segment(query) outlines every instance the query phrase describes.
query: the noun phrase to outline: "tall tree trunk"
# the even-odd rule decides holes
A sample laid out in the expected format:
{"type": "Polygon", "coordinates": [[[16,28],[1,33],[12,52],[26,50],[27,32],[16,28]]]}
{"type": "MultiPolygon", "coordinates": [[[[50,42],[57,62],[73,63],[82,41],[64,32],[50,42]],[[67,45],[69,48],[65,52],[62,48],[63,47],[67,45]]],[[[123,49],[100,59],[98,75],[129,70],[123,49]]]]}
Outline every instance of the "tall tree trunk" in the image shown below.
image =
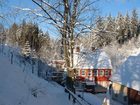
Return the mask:
{"type": "Polygon", "coordinates": [[[70,58],[71,62],[70,60],[71,66],[72,69],[74,65],[73,62],[73,57],[74,43],[74,31],[76,19],[77,13],[77,9],[79,0],[74,0],[74,4],[71,18],[70,23],[70,34],[71,32],[70,39],[70,58]]]}
{"type": "Polygon", "coordinates": [[[64,20],[63,29],[63,33],[62,37],[64,46],[64,56],[66,63],[67,70],[70,66],[70,63],[68,51],[68,47],[67,43],[68,45],[67,41],[68,29],[67,27],[68,23],[68,14],[69,10],[68,5],[68,0],[63,0],[64,2],[64,20]]]}

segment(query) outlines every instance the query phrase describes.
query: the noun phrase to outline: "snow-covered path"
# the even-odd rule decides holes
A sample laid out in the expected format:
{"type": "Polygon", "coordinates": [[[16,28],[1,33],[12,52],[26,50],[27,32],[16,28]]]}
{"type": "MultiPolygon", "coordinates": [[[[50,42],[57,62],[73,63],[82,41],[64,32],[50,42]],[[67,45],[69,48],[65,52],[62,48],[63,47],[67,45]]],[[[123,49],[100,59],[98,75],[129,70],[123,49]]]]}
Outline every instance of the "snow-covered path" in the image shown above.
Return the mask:
{"type": "Polygon", "coordinates": [[[65,90],[61,86],[49,83],[47,81],[40,79],[37,77],[31,74],[28,74],[24,72],[18,66],[10,64],[11,63],[0,54],[0,105],[72,105],[72,102],[68,100],[68,94],[63,91],[65,90]],[[34,94],[38,96],[36,98],[34,95],[34,94]]]}

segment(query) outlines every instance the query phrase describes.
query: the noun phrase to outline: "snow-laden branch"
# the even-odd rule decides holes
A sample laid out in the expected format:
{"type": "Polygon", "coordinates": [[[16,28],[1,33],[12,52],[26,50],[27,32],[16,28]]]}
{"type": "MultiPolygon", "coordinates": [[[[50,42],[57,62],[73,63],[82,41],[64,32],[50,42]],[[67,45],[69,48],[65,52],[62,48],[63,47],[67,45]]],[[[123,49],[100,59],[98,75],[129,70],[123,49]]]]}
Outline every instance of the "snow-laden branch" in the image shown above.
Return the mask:
{"type": "MultiPolygon", "coordinates": [[[[46,5],[50,5],[48,3],[46,4],[47,3],[42,0],[31,0],[42,9],[52,21],[57,24],[57,21],[53,18],[54,17],[50,15],[47,10],[43,7],[42,3],[45,3],[46,5]],[[41,2],[41,3],[36,2],[38,1],[41,2]]],[[[54,10],[56,9],[54,8],[50,7],[54,10]]]]}
{"type": "Polygon", "coordinates": [[[104,30],[94,29],[93,32],[97,33],[101,32],[104,33],[108,33],[117,34],[119,33],[115,32],[104,30]]]}
{"type": "Polygon", "coordinates": [[[19,10],[17,11],[21,10],[19,11],[24,11],[35,14],[37,16],[46,18],[48,17],[46,17],[40,13],[37,13],[39,12],[35,9],[25,8],[15,7],[15,9],[19,10]]]}
{"type": "MultiPolygon", "coordinates": [[[[60,13],[62,12],[60,12],[53,6],[47,2],[43,0],[32,0],[33,2],[37,3],[37,1],[38,1],[42,4],[41,5],[39,5],[43,7],[42,3],[43,4],[51,8],[63,18],[64,18],[62,14],[60,13]]],[[[38,2],[38,4],[39,4],[39,3],[38,2]]]]}

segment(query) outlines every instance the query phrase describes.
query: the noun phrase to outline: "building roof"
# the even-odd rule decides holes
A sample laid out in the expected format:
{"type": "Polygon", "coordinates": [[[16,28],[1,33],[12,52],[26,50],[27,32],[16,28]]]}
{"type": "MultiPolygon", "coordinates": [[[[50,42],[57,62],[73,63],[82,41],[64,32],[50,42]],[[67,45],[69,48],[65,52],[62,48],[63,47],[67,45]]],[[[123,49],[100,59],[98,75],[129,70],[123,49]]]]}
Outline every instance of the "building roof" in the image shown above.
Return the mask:
{"type": "Polygon", "coordinates": [[[135,56],[129,56],[127,60],[120,66],[112,76],[110,79],[111,79],[111,81],[121,84],[130,88],[134,89],[138,91],[140,91],[140,52],[139,55],[135,56]]]}
{"type": "Polygon", "coordinates": [[[110,69],[112,68],[110,59],[109,58],[107,54],[102,50],[97,50],[93,51],[89,51],[91,52],[86,51],[82,51],[77,53],[74,53],[74,66],[75,68],[90,69],[110,69]]]}

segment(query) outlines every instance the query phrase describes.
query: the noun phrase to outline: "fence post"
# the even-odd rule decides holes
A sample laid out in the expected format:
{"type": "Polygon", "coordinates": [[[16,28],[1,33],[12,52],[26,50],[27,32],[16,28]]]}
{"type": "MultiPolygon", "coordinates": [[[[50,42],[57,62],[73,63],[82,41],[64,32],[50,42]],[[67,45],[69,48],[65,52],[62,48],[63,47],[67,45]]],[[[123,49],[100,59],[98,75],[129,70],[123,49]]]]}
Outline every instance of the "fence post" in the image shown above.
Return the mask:
{"type": "Polygon", "coordinates": [[[75,105],[76,101],[75,97],[73,97],[73,98],[73,102],[75,105]]]}
{"type": "Polygon", "coordinates": [[[68,97],[69,99],[70,101],[70,92],[68,97]]]}

